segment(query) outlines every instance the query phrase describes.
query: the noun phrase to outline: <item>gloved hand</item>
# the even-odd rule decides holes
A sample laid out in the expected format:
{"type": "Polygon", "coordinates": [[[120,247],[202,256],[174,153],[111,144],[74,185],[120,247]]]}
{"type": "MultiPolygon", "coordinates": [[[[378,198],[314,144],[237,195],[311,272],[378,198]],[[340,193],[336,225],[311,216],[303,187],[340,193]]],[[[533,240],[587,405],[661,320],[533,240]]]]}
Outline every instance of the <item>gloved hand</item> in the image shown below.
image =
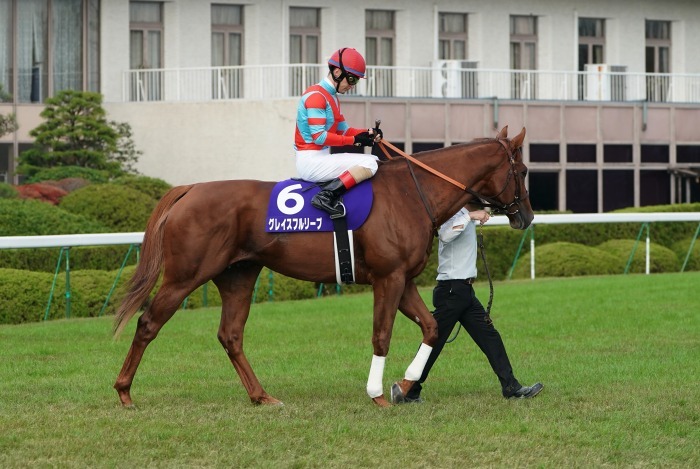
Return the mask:
{"type": "Polygon", "coordinates": [[[371,129],[373,132],[372,136],[374,140],[375,143],[381,141],[383,138],[383,132],[380,128],[376,127],[371,129]]]}
{"type": "Polygon", "coordinates": [[[374,142],[374,137],[369,134],[369,130],[358,134],[354,136],[354,141],[353,146],[373,146],[374,142]]]}

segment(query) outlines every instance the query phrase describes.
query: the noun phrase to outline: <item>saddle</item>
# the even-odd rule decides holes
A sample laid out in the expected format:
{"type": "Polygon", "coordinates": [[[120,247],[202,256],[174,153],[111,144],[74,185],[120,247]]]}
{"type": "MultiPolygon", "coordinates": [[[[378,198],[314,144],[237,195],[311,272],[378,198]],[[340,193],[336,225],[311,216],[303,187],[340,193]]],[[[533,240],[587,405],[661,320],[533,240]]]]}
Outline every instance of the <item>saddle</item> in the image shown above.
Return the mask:
{"type": "Polygon", "coordinates": [[[353,231],[361,227],[369,215],[373,200],[373,192],[370,180],[363,181],[345,193],[341,199],[346,208],[346,217],[331,219],[329,213],[311,206],[312,197],[321,190],[321,186],[317,183],[296,179],[288,179],[277,183],[273,189],[268,204],[266,231],[273,233],[314,232],[334,231],[334,245],[336,272],[336,280],[338,284],[354,284],[354,256],[353,231]]]}

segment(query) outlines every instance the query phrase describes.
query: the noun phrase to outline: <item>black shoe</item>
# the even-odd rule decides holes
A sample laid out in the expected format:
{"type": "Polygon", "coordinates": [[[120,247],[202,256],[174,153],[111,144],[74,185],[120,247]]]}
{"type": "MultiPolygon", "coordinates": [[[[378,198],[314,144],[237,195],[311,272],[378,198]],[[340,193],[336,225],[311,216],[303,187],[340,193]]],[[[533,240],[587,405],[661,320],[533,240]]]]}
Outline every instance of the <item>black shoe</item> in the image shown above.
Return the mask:
{"type": "Polygon", "coordinates": [[[311,201],[311,204],[318,209],[326,211],[332,219],[343,217],[346,215],[346,209],[343,203],[338,198],[347,191],[342,181],[338,178],[337,178],[325,185],[323,189],[314,196],[311,201]]]}
{"type": "Polygon", "coordinates": [[[425,401],[419,396],[410,397],[403,394],[398,384],[399,383],[394,383],[391,388],[390,395],[392,404],[407,404],[411,403],[416,404],[421,404],[425,401]]]}
{"type": "Polygon", "coordinates": [[[504,396],[508,399],[520,399],[533,398],[542,391],[544,385],[538,382],[529,387],[523,386],[512,394],[508,396],[504,396]]]}

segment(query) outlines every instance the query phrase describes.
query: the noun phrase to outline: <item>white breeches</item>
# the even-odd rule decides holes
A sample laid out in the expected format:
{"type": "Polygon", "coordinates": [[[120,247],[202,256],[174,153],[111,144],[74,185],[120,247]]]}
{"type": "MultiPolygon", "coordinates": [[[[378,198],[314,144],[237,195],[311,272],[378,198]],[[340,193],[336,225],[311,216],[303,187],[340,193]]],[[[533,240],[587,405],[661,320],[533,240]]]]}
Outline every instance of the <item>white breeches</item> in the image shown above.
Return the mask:
{"type": "Polygon", "coordinates": [[[322,182],[329,181],[340,176],[344,172],[355,166],[360,166],[369,170],[372,176],[376,173],[378,166],[378,160],[376,156],[370,154],[358,153],[345,153],[331,154],[329,149],[322,150],[305,150],[296,152],[296,166],[299,177],[305,180],[315,182],[322,182]]]}

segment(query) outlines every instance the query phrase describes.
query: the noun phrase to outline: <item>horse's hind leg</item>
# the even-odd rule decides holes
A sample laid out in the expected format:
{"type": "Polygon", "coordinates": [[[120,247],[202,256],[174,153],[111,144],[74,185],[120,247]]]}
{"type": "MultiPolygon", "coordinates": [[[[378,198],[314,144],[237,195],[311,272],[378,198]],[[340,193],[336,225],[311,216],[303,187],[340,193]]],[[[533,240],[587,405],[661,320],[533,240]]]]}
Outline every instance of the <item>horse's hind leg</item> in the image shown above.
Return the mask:
{"type": "Polygon", "coordinates": [[[214,281],[220,292],[222,300],[222,312],[221,321],[218,333],[218,338],[239,376],[252,402],[256,404],[281,405],[280,401],[268,395],[262,387],[252,369],[243,351],[243,339],[245,324],[249,315],[253,287],[262,267],[256,264],[240,262],[232,266],[214,279],[214,281]]]}
{"type": "Polygon", "coordinates": [[[130,389],[136,372],[148,344],[155,338],[162,327],[174,314],[186,296],[191,292],[192,288],[180,286],[177,288],[171,284],[164,283],[155,296],[151,304],[139,318],[134,338],[121,370],[114,385],[122,404],[126,407],[134,407],[130,394],[130,389]]]}

